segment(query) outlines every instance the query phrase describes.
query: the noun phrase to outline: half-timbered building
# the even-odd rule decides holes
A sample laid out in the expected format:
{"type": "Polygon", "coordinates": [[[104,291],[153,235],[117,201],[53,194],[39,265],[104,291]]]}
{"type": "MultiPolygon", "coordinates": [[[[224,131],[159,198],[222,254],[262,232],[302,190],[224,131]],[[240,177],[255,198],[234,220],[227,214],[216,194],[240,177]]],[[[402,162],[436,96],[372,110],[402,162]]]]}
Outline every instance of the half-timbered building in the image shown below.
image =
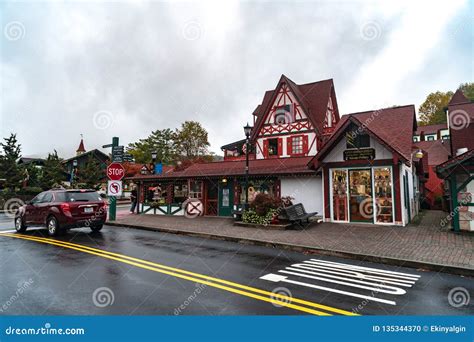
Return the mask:
{"type": "Polygon", "coordinates": [[[405,225],[417,212],[418,176],[422,169],[418,160],[413,157],[414,148],[412,138],[417,128],[413,106],[397,107],[370,114],[351,115],[340,117],[333,79],[298,85],[283,74],[274,88],[265,92],[262,100],[252,113],[253,126],[250,138],[250,147],[247,152],[245,139],[223,145],[224,161],[194,164],[183,170],[177,170],[159,175],[140,175],[129,179],[138,184],[143,202],[139,210],[145,213],[182,215],[181,203],[189,198],[199,199],[203,204],[203,215],[231,216],[233,210],[237,209],[245,202],[245,161],[248,153],[249,161],[249,201],[258,193],[265,192],[277,197],[290,196],[295,203],[303,203],[307,211],[317,211],[323,220],[334,222],[361,222],[405,225]],[[159,196],[146,196],[147,189],[160,189],[159,196]],[[154,198],[154,206],[146,202],[145,198],[154,198]],[[360,119],[368,115],[370,119],[361,123],[360,119]],[[372,214],[361,213],[361,210],[372,210],[372,214]],[[358,132],[352,139],[350,132],[358,132]],[[340,183],[340,189],[333,190],[340,183]]]}

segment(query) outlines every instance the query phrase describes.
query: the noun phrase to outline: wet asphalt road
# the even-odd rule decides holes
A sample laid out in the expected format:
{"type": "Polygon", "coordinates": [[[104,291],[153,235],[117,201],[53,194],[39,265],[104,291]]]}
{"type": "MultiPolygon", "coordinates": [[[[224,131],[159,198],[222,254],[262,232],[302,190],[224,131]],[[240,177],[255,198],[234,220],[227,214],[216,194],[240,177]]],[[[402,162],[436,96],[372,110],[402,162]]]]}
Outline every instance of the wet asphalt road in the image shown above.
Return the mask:
{"type": "MultiPolygon", "coordinates": [[[[223,241],[106,226],[100,233],[91,233],[87,228],[72,230],[55,239],[109,251],[240,284],[328,306],[323,312],[336,314],[331,308],[340,309],[364,315],[465,315],[474,313],[473,300],[457,308],[456,298],[448,296],[451,290],[474,297],[474,283],[472,278],[337,258],[290,252],[266,247],[246,245],[223,241]],[[379,272],[401,272],[406,279],[414,280],[411,287],[403,287],[404,294],[381,293],[358,287],[364,280],[350,286],[337,282],[350,265],[363,266],[379,272]],[[295,274],[281,273],[297,263],[307,266],[317,264],[321,267],[317,274],[330,274],[336,282],[329,282],[302,276],[302,268],[295,274]],[[293,281],[270,281],[274,277],[293,281]],[[356,296],[372,296],[373,300],[356,296]]],[[[64,247],[0,235],[0,315],[22,314],[33,315],[291,315],[308,314],[300,310],[277,305],[258,299],[171,275],[162,273],[64,247]]],[[[48,237],[45,229],[31,229],[24,234],[31,237],[48,237]]],[[[0,232],[13,227],[1,224],[0,232]]],[[[389,286],[393,279],[382,283],[389,286]]]]}

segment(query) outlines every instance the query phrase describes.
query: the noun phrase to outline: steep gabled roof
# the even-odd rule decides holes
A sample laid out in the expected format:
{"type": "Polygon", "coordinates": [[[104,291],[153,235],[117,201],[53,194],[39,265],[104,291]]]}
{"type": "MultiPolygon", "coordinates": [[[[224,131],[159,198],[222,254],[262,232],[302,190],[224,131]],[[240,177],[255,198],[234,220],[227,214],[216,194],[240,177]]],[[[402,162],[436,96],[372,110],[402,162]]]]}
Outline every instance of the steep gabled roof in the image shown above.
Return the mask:
{"type": "Polygon", "coordinates": [[[439,140],[428,141],[424,141],[416,142],[415,145],[419,148],[426,152],[428,156],[427,161],[429,166],[435,166],[440,164],[444,162],[449,159],[450,153],[450,144],[449,140],[437,139],[439,140]]]}
{"type": "Polygon", "coordinates": [[[340,141],[344,135],[343,134],[352,123],[358,126],[366,129],[367,133],[373,137],[381,144],[400,157],[403,162],[410,162],[413,147],[412,138],[414,130],[417,128],[416,124],[415,109],[413,105],[407,105],[363,112],[344,115],[336,126],[334,133],[318,153],[311,161],[310,165],[315,166],[331,151],[332,147],[340,141]]]}
{"type": "MultiPolygon", "coordinates": [[[[325,80],[299,85],[288,78],[284,75],[282,75],[275,89],[266,91],[261,105],[257,106],[253,114],[258,116],[250,139],[255,140],[265,120],[266,116],[269,112],[278,94],[278,90],[284,82],[286,83],[313,125],[317,130],[321,131],[325,117],[329,98],[334,90],[334,85],[332,79],[325,80]]],[[[334,107],[336,115],[338,115],[337,102],[334,95],[334,107]]]]}
{"type": "Polygon", "coordinates": [[[78,149],[77,148],[76,152],[86,152],[83,141],[83,139],[81,139],[78,149]]]}
{"type": "Polygon", "coordinates": [[[466,98],[461,89],[457,89],[453,96],[452,97],[448,105],[453,105],[458,104],[467,103],[471,102],[466,98]]]}

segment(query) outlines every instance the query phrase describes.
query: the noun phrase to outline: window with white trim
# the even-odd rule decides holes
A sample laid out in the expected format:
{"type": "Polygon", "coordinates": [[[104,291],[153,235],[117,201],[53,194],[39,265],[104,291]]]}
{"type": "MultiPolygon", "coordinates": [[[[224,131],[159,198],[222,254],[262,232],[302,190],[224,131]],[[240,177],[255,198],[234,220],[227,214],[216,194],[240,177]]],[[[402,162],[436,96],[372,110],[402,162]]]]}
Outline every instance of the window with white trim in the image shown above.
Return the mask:
{"type": "Polygon", "coordinates": [[[291,153],[292,155],[297,154],[303,154],[303,138],[302,136],[298,136],[296,137],[292,137],[292,146],[291,144],[292,149],[291,153]]]}

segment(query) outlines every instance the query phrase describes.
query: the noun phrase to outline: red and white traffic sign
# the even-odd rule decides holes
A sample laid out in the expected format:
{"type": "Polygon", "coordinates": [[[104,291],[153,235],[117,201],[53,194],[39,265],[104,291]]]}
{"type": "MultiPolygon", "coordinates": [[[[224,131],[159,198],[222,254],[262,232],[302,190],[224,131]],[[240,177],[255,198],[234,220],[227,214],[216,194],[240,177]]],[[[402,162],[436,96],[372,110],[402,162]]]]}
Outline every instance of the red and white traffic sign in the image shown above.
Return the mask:
{"type": "Polygon", "coordinates": [[[125,175],[125,170],[122,164],[118,163],[112,163],[108,165],[107,170],[107,175],[110,180],[121,180],[125,175]]]}
{"type": "Polygon", "coordinates": [[[113,180],[109,180],[108,182],[107,195],[110,196],[118,196],[118,197],[122,196],[122,181],[113,180]]]}

